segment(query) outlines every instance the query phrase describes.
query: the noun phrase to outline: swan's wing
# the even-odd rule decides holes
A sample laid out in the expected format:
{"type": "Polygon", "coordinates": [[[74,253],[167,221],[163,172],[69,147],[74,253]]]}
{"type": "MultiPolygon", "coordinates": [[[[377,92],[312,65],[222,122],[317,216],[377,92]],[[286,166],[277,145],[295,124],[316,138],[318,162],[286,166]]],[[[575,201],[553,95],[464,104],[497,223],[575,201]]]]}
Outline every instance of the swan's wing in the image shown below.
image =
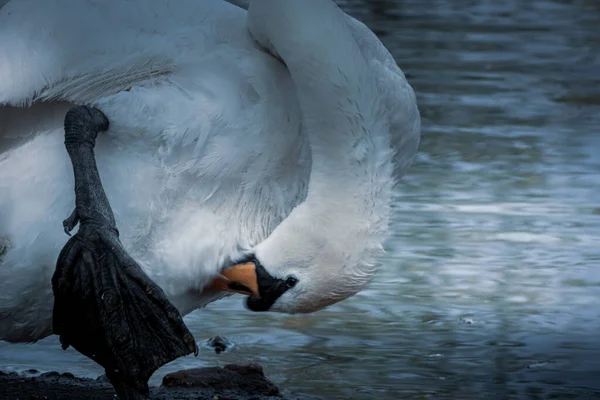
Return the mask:
{"type": "Polygon", "coordinates": [[[201,51],[213,41],[239,40],[239,34],[225,30],[227,20],[235,18],[245,11],[222,0],[181,0],[174,2],[159,0],[62,0],[57,2],[42,0],[12,0],[0,9],[0,104],[27,105],[35,101],[65,100],[75,102],[88,102],[125,89],[137,82],[169,74],[179,60],[186,57],[186,52],[201,51]],[[207,38],[205,25],[212,25],[215,33],[207,38]]]}
{"type": "Polygon", "coordinates": [[[84,104],[127,89],[142,81],[154,80],[159,81],[175,70],[177,64],[190,55],[203,54],[218,43],[239,41],[245,38],[240,33],[243,24],[233,20],[242,18],[245,11],[222,0],[181,0],[174,2],[159,0],[62,0],[58,1],[36,0],[0,0],[0,76],[0,154],[22,143],[32,136],[61,125],[66,112],[73,103],[84,104]]]}
{"type": "Polygon", "coordinates": [[[127,88],[137,80],[166,73],[169,62],[169,54],[161,54],[161,48],[153,47],[157,42],[149,35],[144,33],[144,26],[139,26],[135,42],[118,39],[134,34],[133,21],[128,18],[135,1],[125,2],[107,1],[105,7],[92,0],[62,0],[58,2],[39,0],[1,1],[0,16],[0,154],[19,145],[32,136],[60,126],[67,110],[74,103],[84,103],[127,88]],[[120,13],[124,19],[129,25],[122,25],[120,13]]]}
{"type": "MultiPolygon", "coordinates": [[[[0,103],[18,106],[27,105],[40,100],[57,100],[88,101],[99,96],[124,89],[141,76],[164,70],[167,57],[161,57],[153,63],[145,61],[157,55],[139,46],[145,41],[138,40],[136,51],[127,53],[127,48],[132,46],[129,41],[119,40],[129,29],[119,23],[118,12],[115,2],[108,2],[106,7],[90,0],[65,0],[58,2],[34,0],[12,0],[0,10],[0,103]],[[131,77],[127,79],[127,72],[131,72],[131,77]]],[[[123,2],[121,10],[125,18],[131,2],[123,2]]],[[[140,28],[139,39],[144,32],[140,28]]],[[[156,42],[149,40],[148,46],[156,42]]]]}

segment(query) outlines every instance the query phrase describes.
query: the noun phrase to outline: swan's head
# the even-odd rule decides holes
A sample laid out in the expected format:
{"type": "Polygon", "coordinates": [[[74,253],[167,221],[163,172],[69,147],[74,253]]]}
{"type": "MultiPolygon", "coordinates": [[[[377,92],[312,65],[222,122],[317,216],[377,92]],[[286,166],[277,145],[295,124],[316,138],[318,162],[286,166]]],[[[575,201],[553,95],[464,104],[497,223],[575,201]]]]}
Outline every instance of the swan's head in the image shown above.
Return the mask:
{"type": "Polygon", "coordinates": [[[372,239],[380,235],[357,229],[356,221],[346,215],[346,220],[339,220],[340,216],[319,218],[314,216],[314,209],[309,219],[306,214],[310,201],[296,208],[268,238],[253,249],[252,253],[233,266],[222,271],[223,279],[220,288],[249,295],[246,301],[247,308],[253,311],[270,311],[286,313],[308,313],[317,311],[352,296],[365,287],[375,271],[375,255],[381,251],[381,245],[374,249],[372,239]],[[321,219],[321,224],[313,225],[315,219],[321,219]]]}
{"type": "Polygon", "coordinates": [[[415,154],[419,140],[420,120],[413,92],[392,58],[374,34],[365,27],[357,26],[330,0],[251,0],[248,15],[248,28],[254,39],[271,53],[282,59],[289,71],[294,84],[302,119],[301,126],[307,136],[311,151],[311,172],[305,201],[296,207],[267,238],[255,247],[247,258],[222,272],[224,288],[249,295],[247,305],[250,310],[295,313],[313,312],[352,296],[364,288],[376,270],[376,262],[388,233],[394,175],[392,133],[402,139],[394,141],[402,169],[407,168],[415,154]]]}

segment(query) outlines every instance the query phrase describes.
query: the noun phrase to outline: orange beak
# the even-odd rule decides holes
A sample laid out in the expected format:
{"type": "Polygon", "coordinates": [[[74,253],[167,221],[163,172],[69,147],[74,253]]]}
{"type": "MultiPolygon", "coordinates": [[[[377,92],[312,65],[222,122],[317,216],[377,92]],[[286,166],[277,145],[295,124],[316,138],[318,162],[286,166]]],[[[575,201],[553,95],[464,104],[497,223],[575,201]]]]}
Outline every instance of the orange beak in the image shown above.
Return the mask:
{"type": "Polygon", "coordinates": [[[204,290],[223,291],[233,292],[247,295],[252,295],[260,297],[256,272],[256,267],[254,263],[248,262],[250,263],[239,264],[221,271],[221,275],[215,278],[204,290]]]}

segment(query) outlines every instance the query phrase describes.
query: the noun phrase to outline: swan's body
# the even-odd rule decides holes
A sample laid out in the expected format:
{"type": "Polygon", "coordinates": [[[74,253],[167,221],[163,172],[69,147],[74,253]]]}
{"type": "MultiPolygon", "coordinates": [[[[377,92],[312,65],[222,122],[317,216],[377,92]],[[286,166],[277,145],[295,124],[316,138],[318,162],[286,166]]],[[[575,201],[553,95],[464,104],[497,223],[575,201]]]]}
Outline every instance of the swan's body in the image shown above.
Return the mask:
{"type": "Polygon", "coordinates": [[[0,10],[0,104],[11,105],[0,109],[0,239],[9,244],[0,260],[0,339],[19,341],[35,340],[50,334],[52,302],[50,280],[58,253],[66,240],[61,223],[74,206],[72,174],[63,144],[62,120],[72,103],[92,103],[107,115],[111,123],[108,133],[98,138],[96,152],[100,173],[126,248],[184,315],[221,295],[201,291],[220,269],[251,251],[273,277],[299,277],[298,287],[282,296],[271,309],[286,312],[309,312],[354,294],[364,286],[375,269],[376,258],[387,235],[392,185],[411,163],[418,144],[420,125],[414,94],[389,53],[366,27],[343,13],[328,0],[252,0],[249,12],[219,0],[137,0],[125,1],[64,0],[58,3],[41,0],[12,0],[0,10]]]}

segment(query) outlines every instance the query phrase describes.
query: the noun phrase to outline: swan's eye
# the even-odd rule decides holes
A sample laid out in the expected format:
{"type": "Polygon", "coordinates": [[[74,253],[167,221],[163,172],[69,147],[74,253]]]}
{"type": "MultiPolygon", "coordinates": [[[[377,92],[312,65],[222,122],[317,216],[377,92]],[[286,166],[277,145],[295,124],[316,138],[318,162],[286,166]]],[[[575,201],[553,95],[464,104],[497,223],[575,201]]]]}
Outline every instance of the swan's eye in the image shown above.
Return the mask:
{"type": "Polygon", "coordinates": [[[287,288],[292,288],[297,284],[298,280],[298,279],[292,276],[288,276],[286,280],[286,284],[287,288]]]}

